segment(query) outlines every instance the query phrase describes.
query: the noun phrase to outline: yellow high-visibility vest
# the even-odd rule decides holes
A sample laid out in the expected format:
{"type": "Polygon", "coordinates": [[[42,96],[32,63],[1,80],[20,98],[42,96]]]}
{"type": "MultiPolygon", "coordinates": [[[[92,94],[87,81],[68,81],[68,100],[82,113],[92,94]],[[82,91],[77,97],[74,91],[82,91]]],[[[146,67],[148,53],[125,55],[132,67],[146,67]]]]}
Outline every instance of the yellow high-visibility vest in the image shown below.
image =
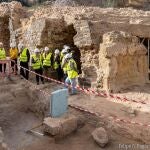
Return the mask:
{"type": "Polygon", "coordinates": [[[0,52],[0,60],[6,59],[6,53],[4,48],[2,49],[1,47],[0,52]]]}
{"type": "Polygon", "coordinates": [[[40,58],[36,57],[36,55],[33,55],[32,58],[34,59],[35,63],[32,63],[32,68],[35,70],[42,68],[42,58],[40,54],[40,58]]]}
{"type": "Polygon", "coordinates": [[[47,56],[44,52],[43,57],[43,66],[47,66],[50,67],[52,65],[50,60],[52,55],[51,51],[47,56]]]}
{"type": "Polygon", "coordinates": [[[27,48],[23,49],[22,53],[20,55],[20,61],[23,62],[27,62],[28,61],[27,52],[27,48]]]}
{"type": "Polygon", "coordinates": [[[67,70],[68,78],[71,79],[76,78],[78,75],[77,71],[76,71],[72,69],[70,64],[73,63],[76,69],[77,67],[77,66],[76,62],[72,59],[70,59],[67,65],[67,70]]]}
{"type": "Polygon", "coordinates": [[[55,70],[59,68],[59,64],[55,61],[53,67],[55,70]]]}

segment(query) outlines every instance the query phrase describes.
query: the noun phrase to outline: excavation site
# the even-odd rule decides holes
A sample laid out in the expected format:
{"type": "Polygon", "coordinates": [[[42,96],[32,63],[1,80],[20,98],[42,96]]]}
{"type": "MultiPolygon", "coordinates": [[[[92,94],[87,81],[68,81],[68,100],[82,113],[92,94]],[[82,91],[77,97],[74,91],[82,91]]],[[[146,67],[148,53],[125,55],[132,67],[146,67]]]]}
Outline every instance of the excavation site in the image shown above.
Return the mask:
{"type": "Polygon", "coordinates": [[[26,1],[8,1],[2,0],[0,3],[0,150],[104,150],[150,150],[150,10],[150,2],[147,0],[129,0],[125,1],[121,0],[98,0],[91,0],[76,1],[72,0],[26,1]]]}

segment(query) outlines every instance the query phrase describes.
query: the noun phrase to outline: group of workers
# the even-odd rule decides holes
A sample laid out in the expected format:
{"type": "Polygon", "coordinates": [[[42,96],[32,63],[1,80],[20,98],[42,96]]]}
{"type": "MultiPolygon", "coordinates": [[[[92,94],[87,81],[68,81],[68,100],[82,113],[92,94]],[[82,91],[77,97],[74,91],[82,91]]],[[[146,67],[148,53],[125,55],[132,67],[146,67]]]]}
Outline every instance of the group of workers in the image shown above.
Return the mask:
{"type": "MultiPolygon", "coordinates": [[[[76,94],[76,89],[78,73],[77,65],[74,59],[73,60],[72,52],[70,47],[66,45],[64,45],[62,50],[57,49],[53,52],[47,47],[44,48],[44,51],[41,51],[41,50],[37,48],[34,50],[34,54],[31,55],[29,49],[24,46],[23,44],[18,44],[18,49],[14,43],[10,44],[9,57],[12,61],[11,62],[12,71],[16,74],[17,74],[18,68],[17,62],[21,63],[20,64],[20,72],[21,78],[25,78],[27,81],[29,78],[29,63],[31,60],[31,66],[34,71],[36,74],[36,81],[37,85],[39,85],[39,81],[40,79],[43,85],[46,80],[41,76],[43,75],[47,77],[50,77],[51,72],[56,72],[57,76],[58,81],[65,81],[66,86],[68,86],[68,84],[71,84],[72,90],[70,94],[72,95],[76,94]]],[[[3,43],[0,42],[0,72],[5,72],[6,70],[6,64],[3,65],[5,67],[2,67],[2,61],[7,59],[6,58],[6,52],[4,48],[3,43]]]]}

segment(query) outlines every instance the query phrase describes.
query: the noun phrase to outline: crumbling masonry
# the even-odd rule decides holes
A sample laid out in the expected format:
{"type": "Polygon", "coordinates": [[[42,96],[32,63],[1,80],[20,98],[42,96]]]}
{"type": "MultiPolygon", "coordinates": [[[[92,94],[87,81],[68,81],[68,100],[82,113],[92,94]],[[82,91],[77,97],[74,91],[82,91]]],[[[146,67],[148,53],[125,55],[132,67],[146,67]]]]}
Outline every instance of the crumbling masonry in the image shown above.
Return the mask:
{"type": "MultiPolygon", "coordinates": [[[[36,47],[42,48],[45,46],[49,46],[53,50],[56,48],[62,49],[63,44],[69,44],[76,53],[78,65],[82,73],[80,77],[85,79],[90,83],[93,88],[97,88],[101,90],[106,90],[112,92],[117,92],[130,86],[135,85],[142,85],[149,82],[148,75],[149,68],[148,67],[148,63],[147,48],[140,42],[139,38],[150,38],[150,33],[149,29],[150,23],[149,19],[150,15],[150,12],[139,11],[127,8],[125,9],[115,9],[111,8],[105,9],[94,7],[62,7],[43,7],[33,11],[26,10],[24,15],[19,14],[19,16],[13,14],[14,33],[9,31],[7,26],[8,20],[6,16],[10,14],[7,12],[1,17],[0,24],[0,33],[4,33],[5,28],[5,34],[2,34],[0,41],[4,42],[7,50],[9,46],[7,41],[9,41],[9,37],[14,38],[18,42],[23,42],[31,51],[36,47]],[[12,33],[16,35],[12,37],[12,33]]],[[[17,1],[12,3],[13,7],[24,10],[17,1]]],[[[11,7],[11,2],[8,6],[11,7]]],[[[14,10],[18,12],[17,9],[14,10]]]]}

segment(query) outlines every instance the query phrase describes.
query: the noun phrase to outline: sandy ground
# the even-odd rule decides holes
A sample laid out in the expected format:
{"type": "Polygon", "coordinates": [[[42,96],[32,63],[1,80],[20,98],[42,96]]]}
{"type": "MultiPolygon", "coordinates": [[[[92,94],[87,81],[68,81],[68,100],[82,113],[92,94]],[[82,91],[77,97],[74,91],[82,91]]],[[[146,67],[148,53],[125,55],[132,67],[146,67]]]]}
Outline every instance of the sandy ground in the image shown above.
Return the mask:
{"type": "MultiPolygon", "coordinates": [[[[60,150],[58,149],[67,150],[84,150],[82,149],[89,150],[99,150],[101,149],[93,140],[91,136],[92,131],[96,128],[98,123],[99,123],[100,119],[90,115],[85,114],[79,111],[69,108],[70,113],[77,115],[82,115],[86,118],[86,122],[85,126],[81,128],[76,132],[70,135],[63,139],[56,140],[52,137],[32,135],[33,134],[27,134],[25,131],[33,127],[42,122],[43,118],[38,116],[38,117],[33,113],[29,111],[28,107],[30,106],[30,103],[28,95],[24,95],[22,91],[23,91],[24,87],[24,81],[17,77],[13,77],[13,80],[8,82],[3,82],[3,80],[0,80],[2,86],[0,86],[0,125],[4,132],[6,142],[11,149],[12,150],[60,150]]],[[[123,110],[127,107],[125,105],[112,102],[108,101],[104,98],[93,96],[88,96],[84,94],[80,93],[78,95],[69,97],[69,103],[78,106],[80,106],[91,111],[98,112],[101,114],[105,114],[107,120],[107,116],[114,115],[118,116],[119,118],[123,118],[129,120],[133,120],[133,121],[146,123],[150,122],[149,113],[146,113],[138,111],[136,116],[132,117],[127,113],[123,110]]],[[[119,150],[119,144],[130,143],[134,144],[136,143],[140,144],[140,142],[130,139],[126,138],[115,133],[111,131],[108,131],[111,140],[107,147],[104,149],[109,150],[119,150]]],[[[45,90],[49,91],[53,91],[62,87],[50,82],[49,85],[45,90]]],[[[42,129],[38,129],[39,132],[42,132],[42,129]]]]}

